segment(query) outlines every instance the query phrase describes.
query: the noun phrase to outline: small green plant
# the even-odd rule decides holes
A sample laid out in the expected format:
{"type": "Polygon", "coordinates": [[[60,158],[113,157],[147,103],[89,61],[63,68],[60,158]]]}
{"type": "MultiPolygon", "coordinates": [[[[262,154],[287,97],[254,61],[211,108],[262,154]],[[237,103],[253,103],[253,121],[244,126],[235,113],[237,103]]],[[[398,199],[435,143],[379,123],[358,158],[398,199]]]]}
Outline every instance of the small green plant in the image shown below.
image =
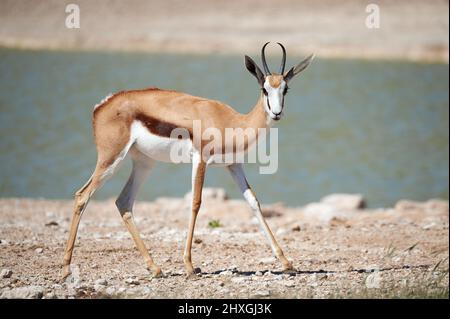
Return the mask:
{"type": "Polygon", "coordinates": [[[208,222],[208,226],[211,228],[217,228],[223,226],[221,225],[219,220],[212,220],[208,222]]]}

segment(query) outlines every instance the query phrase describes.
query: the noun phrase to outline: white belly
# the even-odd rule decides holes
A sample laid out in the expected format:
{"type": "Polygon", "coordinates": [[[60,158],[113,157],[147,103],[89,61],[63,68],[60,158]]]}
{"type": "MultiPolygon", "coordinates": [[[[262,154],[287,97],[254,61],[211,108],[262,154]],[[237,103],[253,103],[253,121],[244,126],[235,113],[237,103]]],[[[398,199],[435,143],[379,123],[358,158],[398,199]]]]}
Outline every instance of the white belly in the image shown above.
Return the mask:
{"type": "Polygon", "coordinates": [[[153,134],[139,121],[134,121],[131,127],[131,138],[135,139],[134,147],[143,154],[155,160],[165,162],[172,162],[179,163],[181,158],[183,163],[190,162],[192,157],[193,145],[191,139],[174,139],[163,137],[153,134]],[[175,150],[178,155],[174,154],[175,150]]]}
{"type": "MultiPolygon", "coordinates": [[[[132,123],[131,130],[131,138],[134,142],[133,147],[146,156],[157,161],[173,163],[188,163],[192,162],[192,152],[199,152],[194,148],[191,139],[175,139],[164,137],[151,133],[141,122],[136,121],[132,123]]],[[[208,166],[227,166],[235,162],[232,157],[226,157],[222,154],[216,154],[204,159],[208,166]]],[[[234,154],[235,159],[244,159],[248,150],[238,154],[234,154]]],[[[255,146],[254,142],[249,147],[250,150],[255,146]]]]}

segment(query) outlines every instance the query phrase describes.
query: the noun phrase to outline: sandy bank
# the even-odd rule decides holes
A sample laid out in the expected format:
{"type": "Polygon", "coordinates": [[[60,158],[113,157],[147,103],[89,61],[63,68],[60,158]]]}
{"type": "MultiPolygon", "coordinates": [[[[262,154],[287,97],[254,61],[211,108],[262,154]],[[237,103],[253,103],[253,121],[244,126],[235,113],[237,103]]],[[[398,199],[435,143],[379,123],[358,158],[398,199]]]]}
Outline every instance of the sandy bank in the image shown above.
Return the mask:
{"type": "Polygon", "coordinates": [[[121,1],[75,1],[81,8],[81,29],[69,29],[65,27],[65,2],[50,0],[39,2],[28,0],[0,1],[0,46],[40,49],[113,50],[188,53],[256,54],[265,41],[283,42],[291,54],[304,54],[313,52],[322,57],[401,59],[448,62],[448,1],[377,1],[380,8],[380,29],[368,29],[365,24],[367,3],[363,1],[312,1],[300,0],[260,1],[254,0],[232,1],[221,0],[215,1],[200,0],[188,1],[173,0],[167,1],[145,1],[141,0],[121,1]]]}

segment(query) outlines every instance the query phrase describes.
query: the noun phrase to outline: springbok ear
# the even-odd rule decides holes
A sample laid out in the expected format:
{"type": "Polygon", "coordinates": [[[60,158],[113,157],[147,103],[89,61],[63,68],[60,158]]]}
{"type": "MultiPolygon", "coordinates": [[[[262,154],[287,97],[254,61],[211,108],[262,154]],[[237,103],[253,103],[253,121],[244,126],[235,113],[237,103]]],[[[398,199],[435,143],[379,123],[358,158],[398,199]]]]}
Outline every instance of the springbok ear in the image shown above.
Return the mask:
{"type": "Polygon", "coordinates": [[[264,85],[265,77],[263,73],[258,66],[250,57],[246,55],[245,58],[245,64],[247,69],[251,74],[255,76],[259,84],[262,86],[264,85]]]}
{"type": "Polygon", "coordinates": [[[316,55],[312,54],[309,56],[301,62],[296,66],[291,68],[289,71],[285,73],[284,78],[286,82],[288,82],[294,77],[306,68],[311,62],[314,58],[315,56],[316,55]]]}

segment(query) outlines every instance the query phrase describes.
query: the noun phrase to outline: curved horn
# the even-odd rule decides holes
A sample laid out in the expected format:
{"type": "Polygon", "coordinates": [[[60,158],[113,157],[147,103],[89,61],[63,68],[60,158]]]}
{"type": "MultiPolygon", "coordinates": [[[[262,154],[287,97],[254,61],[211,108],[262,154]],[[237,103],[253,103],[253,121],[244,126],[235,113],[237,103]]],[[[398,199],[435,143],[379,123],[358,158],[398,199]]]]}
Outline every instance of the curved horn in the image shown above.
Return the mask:
{"type": "Polygon", "coordinates": [[[284,47],[281,43],[276,43],[282,48],[283,54],[281,63],[280,68],[279,74],[283,75],[284,73],[286,61],[286,51],[284,47]]]}
{"type": "Polygon", "coordinates": [[[271,42],[267,42],[262,48],[261,53],[262,62],[265,73],[266,76],[271,74],[271,73],[267,65],[265,57],[265,47],[271,42]]]}

